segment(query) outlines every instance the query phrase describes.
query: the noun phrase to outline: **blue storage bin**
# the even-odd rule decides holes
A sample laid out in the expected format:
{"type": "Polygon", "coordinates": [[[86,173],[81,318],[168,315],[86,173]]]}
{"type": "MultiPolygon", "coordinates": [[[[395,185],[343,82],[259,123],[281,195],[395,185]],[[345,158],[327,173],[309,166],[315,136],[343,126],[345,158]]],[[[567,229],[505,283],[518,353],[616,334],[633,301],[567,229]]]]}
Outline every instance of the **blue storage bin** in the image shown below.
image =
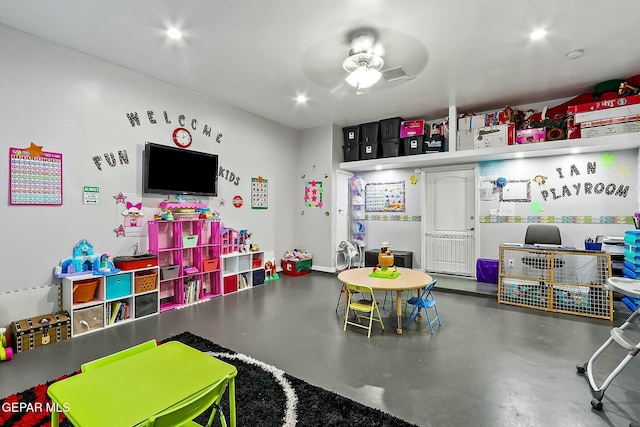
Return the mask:
{"type": "Polygon", "coordinates": [[[109,300],[131,295],[132,294],[131,287],[131,274],[120,274],[105,277],[106,283],[106,299],[109,300]]]}
{"type": "Polygon", "coordinates": [[[640,265],[636,263],[635,263],[625,260],[623,263],[625,268],[626,268],[634,272],[635,273],[640,273],[640,265]]]}

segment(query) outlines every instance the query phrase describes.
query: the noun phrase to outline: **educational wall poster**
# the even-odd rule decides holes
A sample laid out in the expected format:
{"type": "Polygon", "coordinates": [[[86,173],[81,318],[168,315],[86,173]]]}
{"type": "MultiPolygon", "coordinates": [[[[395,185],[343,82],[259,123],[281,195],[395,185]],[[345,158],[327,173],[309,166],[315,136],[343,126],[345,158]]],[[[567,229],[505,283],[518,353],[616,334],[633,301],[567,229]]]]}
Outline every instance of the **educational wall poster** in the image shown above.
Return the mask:
{"type": "Polygon", "coordinates": [[[251,179],[251,209],[268,209],[268,180],[263,178],[260,175],[259,177],[251,179]]]}
{"type": "Polygon", "coordinates": [[[42,146],[37,146],[32,142],[30,148],[9,148],[9,205],[63,205],[62,190],[62,153],[42,152],[42,146]]]}
{"type": "Polygon", "coordinates": [[[365,208],[366,212],[405,212],[405,181],[381,183],[372,183],[366,184],[365,193],[365,208]]]}
{"type": "Polygon", "coordinates": [[[322,199],[323,190],[322,186],[322,182],[313,180],[305,186],[305,193],[304,198],[306,207],[318,208],[322,208],[323,204],[322,199]]]}

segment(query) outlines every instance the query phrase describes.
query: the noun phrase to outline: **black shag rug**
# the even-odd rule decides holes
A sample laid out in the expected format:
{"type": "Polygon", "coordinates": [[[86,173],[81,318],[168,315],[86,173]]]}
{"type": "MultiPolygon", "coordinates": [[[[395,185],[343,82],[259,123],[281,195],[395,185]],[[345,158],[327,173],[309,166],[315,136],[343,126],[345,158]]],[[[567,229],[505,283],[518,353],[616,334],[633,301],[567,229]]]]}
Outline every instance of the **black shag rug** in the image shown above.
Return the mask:
{"type": "MultiPolygon", "coordinates": [[[[261,362],[228,349],[188,332],[183,332],[164,341],[177,340],[236,366],[238,373],[236,380],[236,403],[237,423],[238,427],[327,426],[407,427],[416,426],[379,410],[363,405],[352,400],[308,383],[261,362]]],[[[28,412],[24,414],[16,413],[0,413],[0,426],[49,426],[49,414],[28,412]]],[[[0,406],[6,402],[45,403],[48,399],[45,388],[54,381],[37,386],[23,392],[12,395],[0,400],[0,406]]],[[[208,411],[196,419],[199,424],[206,425],[210,413],[208,411]]],[[[221,403],[229,425],[228,399],[224,398],[221,403]]],[[[64,418],[59,425],[67,427],[72,425],[64,418]]],[[[212,426],[219,426],[217,414],[212,426]]]]}

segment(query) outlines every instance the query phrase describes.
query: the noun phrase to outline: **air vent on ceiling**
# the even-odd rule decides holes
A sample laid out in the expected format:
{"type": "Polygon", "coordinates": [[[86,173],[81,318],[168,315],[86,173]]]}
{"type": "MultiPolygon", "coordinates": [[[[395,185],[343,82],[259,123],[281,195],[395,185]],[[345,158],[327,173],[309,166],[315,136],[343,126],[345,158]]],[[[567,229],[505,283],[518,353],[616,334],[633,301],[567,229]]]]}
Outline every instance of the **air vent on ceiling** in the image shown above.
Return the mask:
{"type": "Polygon", "coordinates": [[[382,71],[382,77],[387,83],[400,80],[409,79],[413,77],[408,75],[401,65],[400,67],[398,67],[382,71]]]}

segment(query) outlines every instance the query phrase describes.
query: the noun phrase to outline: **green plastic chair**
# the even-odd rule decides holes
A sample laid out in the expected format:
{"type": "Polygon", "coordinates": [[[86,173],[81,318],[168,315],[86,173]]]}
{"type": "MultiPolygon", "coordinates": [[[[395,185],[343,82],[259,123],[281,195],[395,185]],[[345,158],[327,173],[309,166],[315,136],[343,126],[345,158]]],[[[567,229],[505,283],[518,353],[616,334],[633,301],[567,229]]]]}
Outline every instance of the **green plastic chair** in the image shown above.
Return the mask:
{"type": "Polygon", "coordinates": [[[139,427],[172,427],[201,426],[193,421],[193,420],[213,405],[213,409],[206,426],[210,427],[218,411],[221,427],[227,427],[226,419],[220,407],[220,402],[222,398],[230,379],[224,378],[200,392],[190,398],[183,401],[166,410],[151,417],[145,422],[139,425],[139,427]]]}
{"type": "Polygon", "coordinates": [[[366,329],[368,330],[368,338],[370,338],[373,321],[379,322],[384,331],[384,323],[383,323],[373,289],[365,285],[347,284],[348,302],[345,314],[344,332],[347,329],[347,325],[351,325],[366,329]],[[368,313],[368,325],[361,324],[359,312],[364,313],[368,313]],[[358,322],[353,322],[348,320],[350,309],[354,312],[358,322]],[[354,294],[358,293],[364,297],[355,301],[354,294]],[[374,311],[378,315],[374,318],[374,311]]]}
{"type": "Polygon", "coordinates": [[[81,372],[88,372],[117,361],[157,346],[156,340],[151,340],[123,350],[86,363],[81,366],[81,372]]]}

